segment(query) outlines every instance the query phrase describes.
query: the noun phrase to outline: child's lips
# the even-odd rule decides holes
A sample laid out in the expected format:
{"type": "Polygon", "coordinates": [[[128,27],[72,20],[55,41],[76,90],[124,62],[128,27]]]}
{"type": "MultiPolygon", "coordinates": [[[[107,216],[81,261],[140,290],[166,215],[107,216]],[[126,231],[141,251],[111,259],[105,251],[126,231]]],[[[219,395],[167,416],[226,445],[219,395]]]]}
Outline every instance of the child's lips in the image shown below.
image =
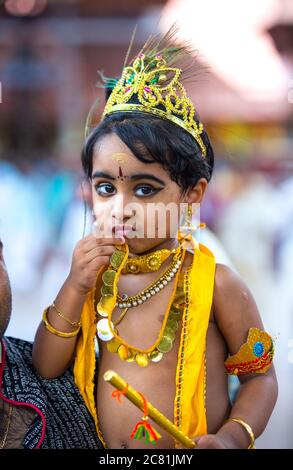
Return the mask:
{"type": "Polygon", "coordinates": [[[132,228],[131,226],[121,225],[117,225],[113,227],[113,234],[115,234],[117,236],[128,237],[126,236],[133,232],[132,228]]]}

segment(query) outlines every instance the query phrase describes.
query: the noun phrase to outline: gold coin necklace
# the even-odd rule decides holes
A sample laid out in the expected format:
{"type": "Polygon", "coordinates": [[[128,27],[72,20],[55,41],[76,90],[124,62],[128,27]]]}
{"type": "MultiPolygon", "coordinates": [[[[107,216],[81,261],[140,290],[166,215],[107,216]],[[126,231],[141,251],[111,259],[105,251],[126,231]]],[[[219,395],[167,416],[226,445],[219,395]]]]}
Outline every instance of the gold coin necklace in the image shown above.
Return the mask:
{"type": "MultiPolygon", "coordinates": [[[[175,286],[166,311],[165,316],[159,336],[155,344],[151,348],[144,350],[128,345],[123,339],[119,337],[116,327],[122,320],[126,312],[123,312],[118,321],[112,323],[112,315],[115,305],[116,307],[115,298],[117,295],[117,287],[118,277],[124,266],[126,261],[125,257],[126,253],[115,251],[112,256],[110,262],[112,267],[103,273],[102,279],[104,284],[102,288],[102,297],[97,306],[97,312],[105,318],[98,321],[97,328],[97,334],[100,340],[107,342],[107,349],[112,353],[117,353],[121,359],[130,362],[135,361],[139,366],[144,367],[148,365],[149,361],[156,362],[160,361],[165,353],[169,352],[172,348],[176,333],[182,314],[185,303],[185,295],[182,281],[179,278],[186,251],[179,247],[176,259],[177,266],[172,267],[173,271],[171,277],[168,272],[171,281],[175,276],[175,286]]],[[[163,287],[159,287],[155,292],[159,292],[163,287]]],[[[147,298],[140,303],[142,303],[150,297],[144,296],[147,298]]],[[[144,294],[150,287],[143,291],[144,294]]],[[[159,283],[158,279],[154,284],[159,283]]],[[[167,284],[160,283],[163,286],[167,284]]]]}

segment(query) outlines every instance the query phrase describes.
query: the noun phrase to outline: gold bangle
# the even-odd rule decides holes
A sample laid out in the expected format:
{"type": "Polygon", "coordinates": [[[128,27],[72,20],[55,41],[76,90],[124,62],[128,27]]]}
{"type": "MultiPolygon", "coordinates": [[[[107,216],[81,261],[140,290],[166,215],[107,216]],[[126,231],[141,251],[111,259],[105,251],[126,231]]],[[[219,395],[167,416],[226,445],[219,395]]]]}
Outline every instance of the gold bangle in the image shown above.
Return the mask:
{"type": "Polygon", "coordinates": [[[255,449],[254,442],[255,444],[255,439],[254,434],[251,427],[245,422],[241,419],[237,418],[230,418],[225,421],[226,422],[233,421],[239,423],[247,432],[249,436],[251,441],[250,444],[247,449],[255,449]]]}
{"type": "Polygon", "coordinates": [[[71,326],[76,327],[80,327],[81,325],[81,321],[72,321],[65,316],[57,307],[54,301],[52,304],[52,306],[58,315],[71,325],[71,326]]]}
{"type": "Polygon", "coordinates": [[[44,310],[42,319],[45,326],[47,330],[53,334],[63,338],[69,338],[73,337],[77,335],[80,329],[80,326],[75,330],[71,332],[67,332],[69,333],[62,332],[54,328],[49,322],[47,318],[47,314],[50,308],[49,306],[48,308],[44,310]]]}

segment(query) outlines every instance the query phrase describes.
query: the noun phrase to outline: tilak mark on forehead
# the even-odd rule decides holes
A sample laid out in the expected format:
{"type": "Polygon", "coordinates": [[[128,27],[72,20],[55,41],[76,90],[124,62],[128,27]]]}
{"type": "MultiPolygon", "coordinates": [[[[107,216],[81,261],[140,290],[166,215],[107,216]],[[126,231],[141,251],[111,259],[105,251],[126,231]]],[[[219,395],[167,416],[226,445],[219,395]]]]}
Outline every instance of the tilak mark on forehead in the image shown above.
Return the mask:
{"type": "MultiPolygon", "coordinates": [[[[123,153],[115,153],[112,155],[112,159],[120,163],[124,163],[127,158],[127,155],[123,153]]],[[[117,177],[118,180],[119,178],[122,182],[126,177],[127,179],[127,175],[124,175],[122,169],[122,168],[119,164],[119,173],[117,177]]]]}

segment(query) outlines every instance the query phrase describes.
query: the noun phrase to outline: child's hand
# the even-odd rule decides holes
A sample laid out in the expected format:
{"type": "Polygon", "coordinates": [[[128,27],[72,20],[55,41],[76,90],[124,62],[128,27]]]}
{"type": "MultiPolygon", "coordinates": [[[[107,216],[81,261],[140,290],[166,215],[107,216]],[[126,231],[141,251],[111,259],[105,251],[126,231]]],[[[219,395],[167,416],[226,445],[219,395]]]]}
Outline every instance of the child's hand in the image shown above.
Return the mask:
{"type": "MultiPolygon", "coordinates": [[[[225,449],[229,448],[221,437],[218,436],[213,434],[206,434],[208,435],[199,436],[193,439],[193,440],[196,444],[195,449],[225,449]]],[[[184,447],[183,446],[178,444],[175,449],[184,449],[184,447]]]]}
{"type": "Polygon", "coordinates": [[[126,242],[123,238],[115,237],[97,238],[91,234],[78,242],[74,250],[73,255],[70,273],[67,279],[67,283],[77,292],[84,295],[88,293],[95,285],[97,274],[102,265],[108,265],[112,254],[115,250],[115,244],[122,244],[126,242]]]}
{"type": "Polygon", "coordinates": [[[228,447],[226,446],[224,441],[219,436],[212,434],[208,434],[195,439],[193,440],[197,443],[196,448],[197,449],[227,449],[228,447]]]}

